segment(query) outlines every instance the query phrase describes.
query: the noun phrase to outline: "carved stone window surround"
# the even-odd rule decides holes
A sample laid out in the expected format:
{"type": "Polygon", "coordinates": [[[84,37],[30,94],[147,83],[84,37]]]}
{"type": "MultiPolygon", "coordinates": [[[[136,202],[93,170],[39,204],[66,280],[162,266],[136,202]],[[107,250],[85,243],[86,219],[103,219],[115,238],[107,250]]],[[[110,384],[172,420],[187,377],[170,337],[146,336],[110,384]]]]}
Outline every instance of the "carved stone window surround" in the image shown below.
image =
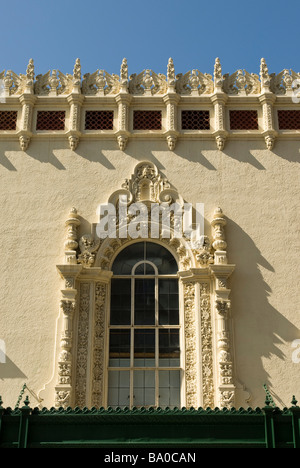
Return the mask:
{"type": "MultiPolygon", "coordinates": [[[[54,376],[45,387],[44,393],[54,392],[57,406],[98,406],[105,405],[106,391],[106,380],[107,338],[106,327],[109,312],[111,268],[113,260],[124,247],[132,243],[148,239],[117,238],[113,239],[107,238],[102,241],[95,236],[95,223],[91,232],[78,238],[78,230],[80,222],[77,210],[72,209],[66,223],[65,263],[57,266],[63,282],[61,291],[60,312],[58,323],[54,376]]],[[[234,357],[230,294],[228,279],[236,267],[227,263],[227,247],[224,228],[226,221],[221,209],[217,209],[211,220],[211,236],[205,236],[205,245],[192,247],[185,238],[175,238],[172,233],[170,238],[161,237],[155,241],[169,249],[178,262],[179,268],[178,272],[181,314],[183,318],[184,382],[184,399],[181,404],[187,406],[224,406],[229,407],[234,406],[236,391],[240,388],[234,370],[234,357]]],[[[110,202],[116,201],[120,193],[129,193],[131,203],[136,200],[143,201],[138,184],[147,178],[154,188],[147,195],[153,200],[180,200],[179,195],[151,162],[143,161],[138,163],[130,179],[126,180],[122,188],[111,195],[110,202]]],[[[150,242],[155,240],[149,237],[150,242]]]]}

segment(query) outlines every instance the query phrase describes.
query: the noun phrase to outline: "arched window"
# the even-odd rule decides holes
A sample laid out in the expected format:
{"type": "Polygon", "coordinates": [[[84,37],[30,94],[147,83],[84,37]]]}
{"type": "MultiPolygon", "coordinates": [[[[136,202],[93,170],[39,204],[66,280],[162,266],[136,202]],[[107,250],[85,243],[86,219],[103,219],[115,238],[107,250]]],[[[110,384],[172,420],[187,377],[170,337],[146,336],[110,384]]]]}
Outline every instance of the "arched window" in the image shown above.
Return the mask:
{"type": "Polygon", "coordinates": [[[181,380],[180,357],[180,335],[179,302],[177,270],[177,262],[169,251],[158,244],[150,242],[137,242],[122,250],[113,263],[113,276],[111,282],[111,298],[109,328],[108,396],[107,401],[108,406],[115,407],[147,407],[151,406],[170,407],[180,406],[180,384],[181,380]]]}

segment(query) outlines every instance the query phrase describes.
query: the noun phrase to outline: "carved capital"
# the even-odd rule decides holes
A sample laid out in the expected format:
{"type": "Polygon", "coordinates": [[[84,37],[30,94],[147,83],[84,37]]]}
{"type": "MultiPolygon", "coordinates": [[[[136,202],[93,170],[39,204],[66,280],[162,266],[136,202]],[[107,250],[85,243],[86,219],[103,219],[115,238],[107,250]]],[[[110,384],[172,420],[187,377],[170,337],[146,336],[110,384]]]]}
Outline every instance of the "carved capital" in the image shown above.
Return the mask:
{"type": "Polygon", "coordinates": [[[61,300],[60,302],[60,306],[63,311],[63,313],[71,318],[72,318],[75,310],[75,302],[70,300],[61,300]]]}
{"type": "Polygon", "coordinates": [[[228,313],[230,310],[230,301],[228,300],[216,300],[216,308],[218,312],[222,317],[227,318],[228,313]]]}

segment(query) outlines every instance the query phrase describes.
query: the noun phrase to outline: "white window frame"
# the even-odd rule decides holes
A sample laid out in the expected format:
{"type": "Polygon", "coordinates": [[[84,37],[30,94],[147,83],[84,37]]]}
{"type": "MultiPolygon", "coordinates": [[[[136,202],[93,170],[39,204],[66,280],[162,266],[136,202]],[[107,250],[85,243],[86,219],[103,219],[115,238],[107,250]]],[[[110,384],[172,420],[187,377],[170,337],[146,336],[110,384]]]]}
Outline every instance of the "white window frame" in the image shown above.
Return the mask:
{"type": "MultiPolygon", "coordinates": [[[[155,400],[154,404],[148,406],[155,407],[163,406],[159,402],[159,372],[164,371],[179,371],[180,382],[179,385],[179,396],[180,400],[178,406],[182,404],[183,398],[183,359],[184,361],[182,330],[182,317],[180,303],[180,288],[178,274],[159,274],[157,267],[154,263],[148,260],[140,260],[132,268],[130,275],[113,275],[112,279],[131,279],[131,320],[130,325],[110,325],[110,300],[109,302],[107,322],[106,371],[105,380],[106,406],[108,406],[109,397],[108,378],[109,371],[129,371],[130,375],[129,401],[127,406],[130,408],[138,406],[134,402],[134,382],[133,375],[135,371],[155,371],[155,400]],[[144,278],[149,279],[154,278],[155,282],[155,321],[154,325],[134,325],[135,280],[144,278]],[[170,279],[177,279],[178,283],[178,291],[179,323],[175,325],[159,325],[158,292],[159,279],[170,279]],[[155,329],[155,366],[134,366],[134,331],[137,329],[155,329]],[[125,367],[121,366],[109,366],[109,337],[111,329],[130,329],[130,365],[125,367]],[[159,366],[159,329],[174,329],[178,330],[179,336],[179,345],[180,353],[178,366],[159,366]],[[135,274],[135,271],[138,266],[145,263],[150,265],[154,270],[154,274],[135,274]]],[[[111,289],[109,296],[111,299],[111,289]]],[[[146,405],[140,405],[146,407],[146,405]]]]}

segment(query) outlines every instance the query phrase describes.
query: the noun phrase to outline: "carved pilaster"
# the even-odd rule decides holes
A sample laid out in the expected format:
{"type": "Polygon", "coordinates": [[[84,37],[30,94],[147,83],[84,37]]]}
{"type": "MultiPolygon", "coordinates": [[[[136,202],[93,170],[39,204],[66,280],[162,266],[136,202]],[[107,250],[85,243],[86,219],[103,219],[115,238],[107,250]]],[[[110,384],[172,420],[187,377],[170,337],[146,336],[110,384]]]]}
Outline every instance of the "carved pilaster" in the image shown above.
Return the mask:
{"type": "Polygon", "coordinates": [[[228,279],[234,270],[235,266],[227,263],[226,245],[224,227],[226,223],[222,210],[219,208],[215,211],[212,223],[214,234],[213,248],[215,249],[215,263],[209,266],[214,281],[215,318],[217,325],[217,339],[216,346],[217,368],[218,396],[218,406],[223,407],[230,407],[234,406],[235,392],[235,387],[233,379],[233,367],[232,344],[230,334],[229,320],[230,306],[230,290],[228,287],[228,279]]]}
{"type": "Polygon", "coordinates": [[[197,394],[198,392],[198,381],[196,344],[197,340],[195,303],[195,285],[193,282],[183,283],[184,307],[184,315],[185,337],[185,374],[186,396],[186,407],[198,407],[198,402],[197,394]]]}
{"type": "Polygon", "coordinates": [[[115,98],[118,105],[118,130],[116,134],[117,139],[120,151],[125,151],[126,147],[130,133],[129,130],[129,107],[132,97],[127,91],[123,91],[118,94],[115,98]]]}
{"type": "Polygon", "coordinates": [[[201,342],[202,372],[202,405],[204,408],[209,407],[214,407],[214,401],[213,356],[212,327],[211,314],[210,287],[209,282],[200,282],[200,309],[201,331],[201,342]]]}
{"type": "Polygon", "coordinates": [[[218,319],[217,346],[218,367],[219,373],[219,406],[229,408],[234,406],[235,402],[235,387],[233,381],[233,360],[231,350],[231,344],[230,333],[228,324],[229,320],[230,302],[228,299],[216,299],[216,307],[218,319]]]}
{"type": "Polygon", "coordinates": [[[221,65],[218,57],[215,62],[214,71],[214,93],[211,97],[211,100],[214,105],[215,125],[215,129],[214,134],[218,150],[222,151],[224,148],[227,135],[225,124],[225,106],[227,99],[227,95],[223,91],[222,84],[223,86],[223,78],[221,65]]]}
{"type": "Polygon", "coordinates": [[[167,112],[167,116],[166,125],[167,129],[165,134],[169,150],[173,151],[175,148],[178,134],[177,125],[177,105],[180,99],[179,95],[169,87],[167,94],[164,95],[164,100],[166,107],[167,112]]]}
{"type": "Polygon", "coordinates": [[[58,367],[55,391],[55,403],[57,407],[61,406],[66,407],[72,404],[72,373],[73,351],[73,323],[74,313],[76,309],[76,299],[77,293],[76,284],[76,280],[82,268],[82,265],[70,264],[65,265],[58,265],[57,268],[64,283],[63,289],[61,290],[60,313],[60,323],[61,335],[59,352],[57,365],[58,367]]]}
{"type": "Polygon", "coordinates": [[[75,300],[64,300],[66,299],[60,301],[60,306],[63,317],[63,322],[60,346],[60,353],[58,359],[58,382],[55,388],[55,403],[56,407],[63,407],[65,408],[71,405],[72,391],[72,355],[73,333],[72,325],[75,308],[75,300]]]}
{"type": "Polygon", "coordinates": [[[169,150],[171,151],[175,150],[178,135],[177,122],[177,105],[180,99],[180,95],[176,94],[176,86],[175,88],[176,81],[174,63],[171,57],[168,62],[167,71],[167,92],[164,96],[164,101],[166,106],[167,114],[166,125],[166,129],[167,129],[165,134],[169,150]]]}
{"type": "Polygon", "coordinates": [[[68,100],[70,107],[69,130],[68,135],[69,145],[71,150],[75,151],[78,145],[80,137],[81,132],[80,131],[80,122],[81,106],[84,99],[84,95],[73,93],[68,96],[67,100],[68,100]]]}
{"type": "Polygon", "coordinates": [[[23,94],[19,97],[20,102],[22,106],[21,123],[21,129],[19,133],[19,138],[20,148],[25,152],[28,148],[32,134],[32,120],[34,104],[37,98],[29,90],[28,94],[27,92],[23,94]]]}
{"type": "Polygon", "coordinates": [[[263,118],[263,128],[264,126],[263,136],[264,136],[267,149],[272,150],[274,146],[276,135],[274,128],[273,111],[273,105],[276,99],[276,95],[272,93],[270,88],[272,79],[269,73],[267,65],[264,58],[261,59],[260,68],[261,94],[259,97],[262,106],[263,118]]]}
{"type": "Polygon", "coordinates": [[[75,406],[82,407],[86,406],[87,390],[87,376],[88,364],[89,342],[90,307],[90,292],[91,284],[88,282],[84,282],[80,284],[80,293],[78,317],[77,332],[77,345],[76,368],[75,400],[75,406]]]}
{"type": "Polygon", "coordinates": [[[103,387],[104,365],[104,349],[105,327],[105,308],[107,292],[107,284],[98,282],[95,285],[95,316],[94,320],[93,343],[92,350],[93,348],[92,367],[92,407],[100,407],[103,403],[103,387]]]}
{"type": "Polygon", "coordinates": [[[263,117],[263,123],[264,129],[263,134],[265,141],[267,149],[272,150],[274,146],[277,133],[274,128],[273,109],[273,105],[277,97],[272,93],[263,93],[265,94],[260,95],[259,99],[261,103],[262,107],[263,117]]]}

